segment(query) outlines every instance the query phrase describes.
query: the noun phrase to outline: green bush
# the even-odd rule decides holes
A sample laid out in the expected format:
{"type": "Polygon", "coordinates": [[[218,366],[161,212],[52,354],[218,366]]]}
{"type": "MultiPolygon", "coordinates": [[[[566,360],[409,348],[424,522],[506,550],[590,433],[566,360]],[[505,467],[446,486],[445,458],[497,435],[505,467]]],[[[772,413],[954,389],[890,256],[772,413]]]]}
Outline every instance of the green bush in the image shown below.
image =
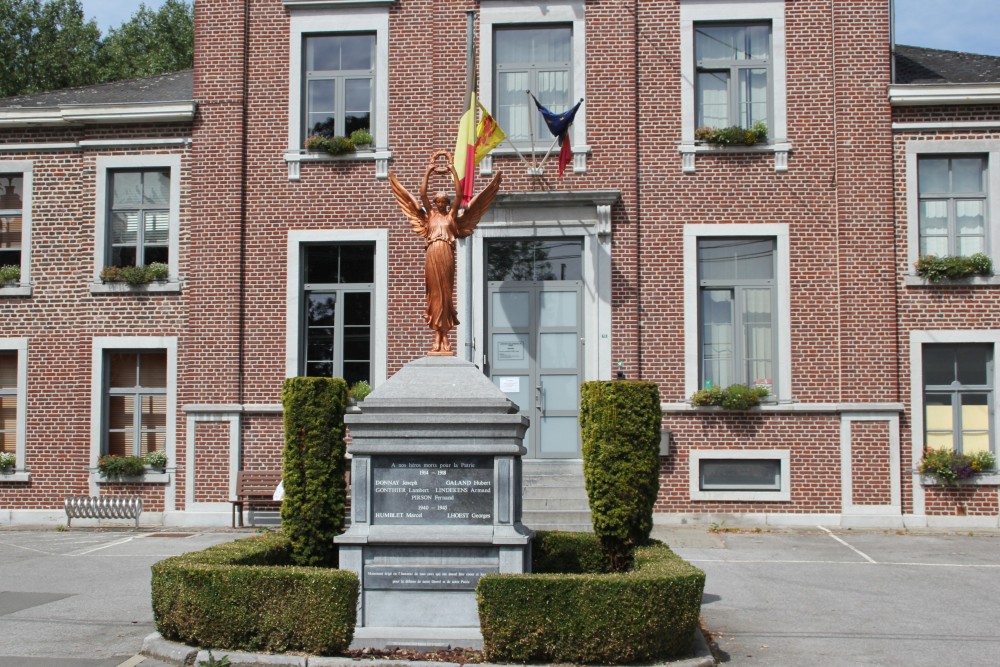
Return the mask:
{"type": "Polygon", "coordinates": [[[334,156],[356,151],[356,147],[350,138],[335,136],[329,137],[321,135],[313,135],[307,138],[304,145],[308,150],[323,151],[334,156]]]}
{"type": "Polygon", "coordinates": [[[350,133],[350,140],[354,146],[370,146],[374,144],[374,139],[370,132],[366,129],[357,129],[350,133]]]}
{"type": "Polygon", "coordinates": [[[127,477],[135,477],[143,475],[145,471],[145,464],[143,458],[130,456],[103,455],[98,460],[98,469],[107,479],[127,477]]]}
{"type": "Polygon", "coordinates": [[[718,386],[697,391],[689,398],[692,405],[701,407],[714,406],[722,407],[728,410],[742,411],[757,407],[769,394],[769,390],[765,387],[756,387],[750,388],[744,385],[736,384],[724,389],[718,386]]]}
{"type": "Polygon", "coordinates": [[[606,555],[603,551],[600,540],[592,533],[551,531],[537,531],[532,541],[531,554],[532,561],[531,572],[538,574],[550,573],[565,574],[608,573],[611,569],[606,555]]]}
{"type": "Polygon", "coordinates": [[[290,566],[290,543],[280,532],[231,542],[158,562],[152,567],[152,603],[157,629],[164,638],[193,645],[235,650],[280,652],[295,651],[332,656],[347,649],[353,637],[360,581],[354,573],[334,569],[290,566]]]}
{"type": "Polygon", "coordinates": [[[915,264],[916,273],[931,282],[938,282],[944,279],[961,279],[976,275],[988,276],[993,274],[992,260],[986,255],[982,253],[977,253],[969,257],[955,256],[947,256],[939,257],[931,255],[921,256],[915,264]]]}
{"type": "Polygon", "coordinates": [[[362,401],[374,390],[367,381],[362,380],[351,385],[348,396],[358,402],[362,401]]]}
{"type": "Polygon", "coordinates": [[[283,390],[285,441],[283,460],[283,477],[285,496],[281,509],[282,526],[292,545],[292,560],[299,565],[318,565],[335,566],[337,553],[332,539],[343,532],[346,506],[344,415],[347,402],[347,386],[345,380],[337,378],[299,377],[286,380],[283,390]]]}
{"type": "Polygon", "coordinates": [[[745,145],[750,146],[767,141],[767,125],[759,121],[748,129],[737,126],[723,128],[705,127],[696,128],[695,139],[704,143],[721,146],[732,146],[745,145]]]}
{"type": "Polygon", "coordinates": [[[169,275],[169,268],[167,264],[159,262],[153,262],[144,266],[127,266],[123,267],[113,266],[104,267],[100,274],[100,278],[104,283],[124,282],[132,286],[144,285],[154,281],[166,280],[169,275]]]}
{"type": "Polygon", "coordinates": [[[918,469],[923,474],[933,476],[946,485],[954,485],[977,474],[994,470],[996,466],[996,457],[989,451],[981,451],[974,454],[962,454],[950,449],[932,449],[925,451],[918,469]]]}
{"type": "Polygon", "coordinates": [[[147,453],[143,458],[143,463],[148,466],[161,469],[166,467],[168,460],[166,452],[162,450],[155,450],[147,453]]]}
{"type": "MultiPolygon", "coordinates": [[[[487,575],[479,581],[477,595],[485,658],[490,661],[525,662],[552,662],[620,664],[639,661],[658,661],[682,656],[690,652],[698,620],[706,574],[674,554],[666,545],[654,544],[636,549],[634,571],[620,574],[563,574],[487,575]]],[[[554,534],[538,534],[533,546],[551,540],[567,542],[560,547],[549,547],[549,551],[576,551],[585,545],[585,541],[554,534]]],[[[591,554],[580,558],[589,562],[601,560],[597,539],[590,539],[591,554]]]]}
{"type": "Polygon", "coordinates": [[[596,381],[582,384],[580,417],[585,481],[595,534],[601,541],[613,570],[622,571],[629,569],[633,549],[647,540],[652,527],[653,508],[659,487],[659,445],[662,414],[657,384],[633,381],[596,381]]]}
{"type": "Polygon", "coordinates": [[[20,266],[14,265],[5,265],[0,267],[0,285],[10,282],[17,282],[20,280],[21,274],[20,266]]]}

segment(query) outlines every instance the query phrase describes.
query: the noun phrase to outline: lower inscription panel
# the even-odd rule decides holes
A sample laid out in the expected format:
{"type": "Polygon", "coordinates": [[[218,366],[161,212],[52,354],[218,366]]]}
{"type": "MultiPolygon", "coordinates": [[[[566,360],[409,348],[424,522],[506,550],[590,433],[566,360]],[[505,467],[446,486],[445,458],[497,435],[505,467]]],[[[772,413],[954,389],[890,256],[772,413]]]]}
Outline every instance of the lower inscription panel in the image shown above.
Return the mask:
{"type": "Polygon", "coordinates": [[[364,569],[364,589],[370,590],[410,589],[415,590],[475,590],[479,580],[484,575],[498,572],[499,568],[495,566],[433,566],[367,565],[364,569]]]}

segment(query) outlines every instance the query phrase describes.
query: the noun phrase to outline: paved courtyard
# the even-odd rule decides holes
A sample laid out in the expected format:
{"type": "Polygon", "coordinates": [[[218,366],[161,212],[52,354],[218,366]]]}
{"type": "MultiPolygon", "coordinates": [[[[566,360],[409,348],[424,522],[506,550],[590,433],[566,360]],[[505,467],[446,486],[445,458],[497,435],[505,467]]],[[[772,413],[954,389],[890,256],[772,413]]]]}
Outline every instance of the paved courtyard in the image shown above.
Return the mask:
{"type": "Polygon", "coordinates": [[[705,624],[716,636],[723,664],[776,667],[909,667],[958,665],[992,667],[1000,664],[1000,633],[996,630],[1000,611],[1000,533],[978,534],[863,532],[845,530],[805,529],[788,532],[712,532],[689,528],[656,532],[681,555],[706,571],[707,580],[702,613],[705,624]]]}
{"type": "MultiPolygon", "coordinates": [[[[657,528],[655,534],[708,573],[702,614],[707,627],[715,634],[724,665],[781,667],[938,666],[957,665],[992,667],[1000,663],[1000,635],[995,627],[1000,614],[1000,533],[974,534],[867,532],[815,529],[755,532],[711,532],[704,527],[657,528]]],[[[0,667],[114,667],[144,664],[134,659],[145,636],[154,630],[149,598],[149,566],[160,559],[226,541],[245,533],[170,530],[156,531],[73,529],[69,531],[2,529],[0,539],[0,667]]]]}

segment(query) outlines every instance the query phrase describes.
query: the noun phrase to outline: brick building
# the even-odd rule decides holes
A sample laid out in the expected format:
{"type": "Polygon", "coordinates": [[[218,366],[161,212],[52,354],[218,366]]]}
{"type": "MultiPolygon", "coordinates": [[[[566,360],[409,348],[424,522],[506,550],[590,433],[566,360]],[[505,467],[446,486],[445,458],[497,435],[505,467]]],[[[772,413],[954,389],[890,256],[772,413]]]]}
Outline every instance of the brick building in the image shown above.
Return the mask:
{"type": "MultiPolygon", "coordinates": [[[[388,188],[389,170],[415,193],[432,150],[452,147],[463,104],[466,10],[475,11],[479,94],[510,138],[480,164],[480,180],[502,171],[502,194],[471,240],[459,242],[456,351],[476,364],[530,416],[528,473],[571,478],[579,468],[578,383],[622,374],[660,385],[665,429],[657,520],[906,525],[998,526],[1000,476],[984,475],[955,491],[914,474],[926,441],[969,451],[996,447],[993,359],[1000,335],[994,276],[930,283],[912,268],[921,254],[1000,256],[1000,237],[989,225],[1000,218],[1000,59],[906,47],[891,48],[889,0],[198,0],[195,70],[146,80],[0,100],[1,264],[20,265],[20,279],[0,289],[0,369],[4,448],[17,453],[15,471],[0,475],[0,523],[56,522],[67,494],[142,494],[145,522],[227,524],[236,470],[280,468],[282,379],[301,374],[329,374],[379,383],[430,348],[431,335],[422,323],[422,242],[409,229],[388,188]],[[586,99],[572,127],[572,167],[559,179],[547,132],[523,91],[529,89],[553,110],[586,99]],[[695,407],[688,400],[697,389],[736,383],[764,386],[771,392],[762,406],[742,413],[695,407]],[[150,448],[167,452],[168,466],[127,483],[105,481],[95,468],[102,452],[143,454],[150,448]],[[318,122],[343,135],[366,126],[376,146],[338,157],[304,151],[302,142],[318,122]],[[146,265],[165,262],[168,278],[137,286],[102,279],[103,267],[146,265]],[[715,145],[697,128],[765,125],[767,138],[753,145],[715,145]]],[[[570,514],[534,512],[528,525],[573,525],[570,514]]],[[[537,507],[560,507],[554,496],[537,507]]]]}

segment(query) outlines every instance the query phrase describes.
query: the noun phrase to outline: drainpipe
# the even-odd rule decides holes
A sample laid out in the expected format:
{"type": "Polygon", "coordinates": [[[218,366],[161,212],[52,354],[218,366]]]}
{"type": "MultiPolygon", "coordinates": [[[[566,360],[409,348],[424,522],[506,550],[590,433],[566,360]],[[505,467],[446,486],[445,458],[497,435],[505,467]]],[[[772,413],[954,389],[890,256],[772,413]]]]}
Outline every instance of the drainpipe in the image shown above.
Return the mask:
{"type": "Polygon", "coordinates": [[[634,91],[635,117],[634,121],[635,181],[635,228],[636,232],[635,249],[636,283],[636,306],[637,310],[636,333],[636,379],[641,380],[643,376],[642,351],[642,328],[643,314],[642,305],[641,226],[641,172],[639,127],[640,123],[640,48],[639,39],[640,33],[639,0],[634,0],[633,7],[634,65],[634,91]]]}
{"type": "Polygon", "coordinates": [[[245,370],[246,304],[247,209],[248,143],[247,136],[248,130],[249,55],[250,0],[244,0],[243,57],[241,116],[240,193],[240,238],[239,261],[239,305],[238,356],[238,404],[243,407],[245,396],[245,370]]]}

